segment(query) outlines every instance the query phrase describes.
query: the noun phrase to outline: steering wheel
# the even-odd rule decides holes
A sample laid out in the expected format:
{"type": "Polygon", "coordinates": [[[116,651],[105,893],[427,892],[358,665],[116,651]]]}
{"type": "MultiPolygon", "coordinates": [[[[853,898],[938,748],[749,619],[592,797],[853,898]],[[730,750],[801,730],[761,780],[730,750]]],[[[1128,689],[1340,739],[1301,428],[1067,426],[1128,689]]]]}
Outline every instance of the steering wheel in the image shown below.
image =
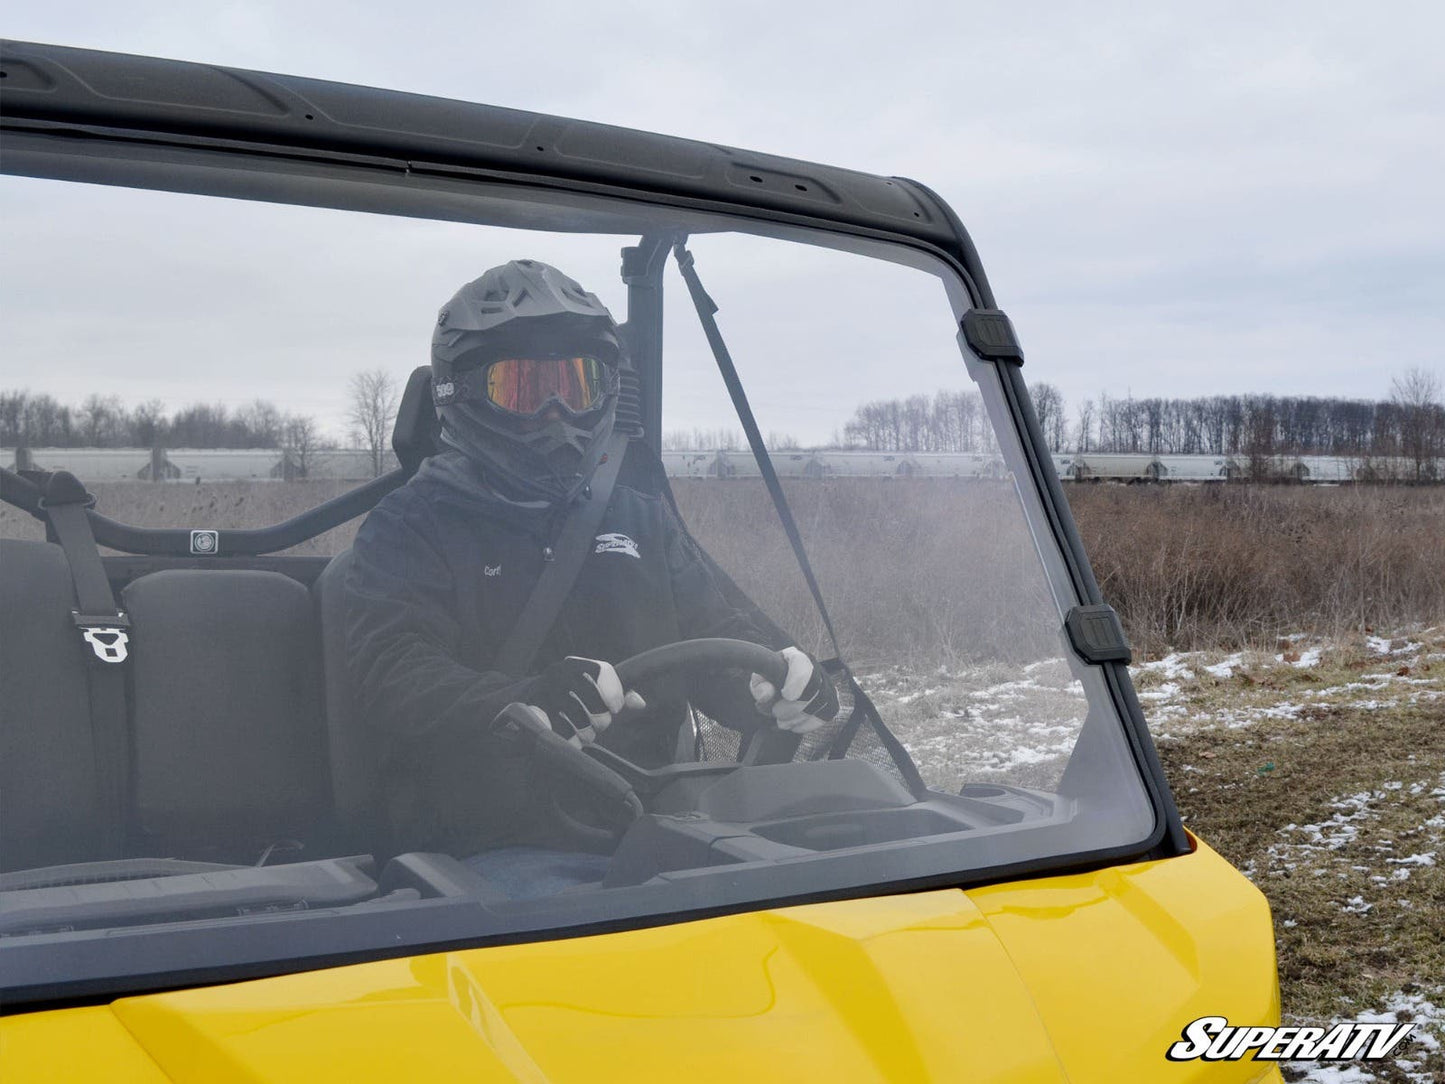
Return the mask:
{"type": "MultiPolygon", "coordinates": [[[[580,749],[557,736],[528,726],[527,716],[513,713],[521,705],[509,705],[497,718],[493,727],[531,737],[538,759],[621,812],[622,829],[645,813],[644,800],[683,774],[722,774],[738,767],[732,763],[671,765],[660,769],[646,769],[608,749],[592,743],[580,749]]],[[[786,678],[788,665],[779,652],[751,642],[725,638],[703,638],[671,643],[638,654],[614,665],[622,686],[628,689],[654,676],[706,666],[715,669],[735,668],[760,674],[780,689],[786,678]]],[[[556,806],[555,810],[569,830],[595,844],[614,839],[614,833],[575,821],[556,806]]]]}
{"type": "Polygon", "coordinates": [[[714,668],[732,668],[748,670],[759,674],[780,688],[787,676],[787,663],[778,652],[755,643],[729,638],[702,638],[672,643],[642,652],[615,665],[615,669],[625,689],[662,673],[705,665],[714,668]]]}

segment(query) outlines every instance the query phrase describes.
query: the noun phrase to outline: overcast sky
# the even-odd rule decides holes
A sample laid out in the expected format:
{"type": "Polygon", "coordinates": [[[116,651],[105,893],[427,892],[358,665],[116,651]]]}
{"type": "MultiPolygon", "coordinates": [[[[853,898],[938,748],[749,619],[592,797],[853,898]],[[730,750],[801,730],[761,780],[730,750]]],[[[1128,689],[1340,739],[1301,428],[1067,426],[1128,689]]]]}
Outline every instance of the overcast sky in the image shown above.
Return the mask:
{"type": "Polygon", "coordinates": [[[305,3],[125,4],[16,0],[2,30],[14,38],[181,58],[395,88],[613,123],[922,180],[948,200],[974,235],[1001,305],[1012,314],[1028,355],[1026,377],[1059,384],[1072,407],[1084,396],[1272,392],[1384,398],[1392,376],[1414,365],[1445,376],[1445,62],[1445,7],[1437,3],[1164,4],[784,3],[305,3]]]}

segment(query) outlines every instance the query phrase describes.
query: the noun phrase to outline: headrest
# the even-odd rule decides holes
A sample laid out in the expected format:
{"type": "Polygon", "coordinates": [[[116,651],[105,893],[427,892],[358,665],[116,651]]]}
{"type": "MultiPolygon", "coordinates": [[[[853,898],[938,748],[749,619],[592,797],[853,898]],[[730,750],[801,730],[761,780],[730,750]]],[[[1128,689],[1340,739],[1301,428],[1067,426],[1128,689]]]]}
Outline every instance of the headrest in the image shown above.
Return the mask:
{"type": "Polygon", "coordinates": [[[424,459],[439,452],[440,423],[433,402],[431,389],[432,371],[430,366],[421,366],[412,372],[402,395],[393,430],[392,447],[402,467],[409,472],[416,471],[424,459]]]}

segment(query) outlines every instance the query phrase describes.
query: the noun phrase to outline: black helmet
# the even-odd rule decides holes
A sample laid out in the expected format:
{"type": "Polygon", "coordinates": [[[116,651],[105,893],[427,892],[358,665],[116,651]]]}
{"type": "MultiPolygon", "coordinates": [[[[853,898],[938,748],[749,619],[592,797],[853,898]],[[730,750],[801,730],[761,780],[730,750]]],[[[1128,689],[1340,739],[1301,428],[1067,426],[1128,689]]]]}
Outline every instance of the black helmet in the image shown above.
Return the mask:
{"type": "Polygon", "coordinates": [[[589,482],[615,425],[621,356],[617,324],[601,301],[559,270],[535,260],[519,260],[491,269],[459,290],[438,315],[432,346],[433,397],[442,424],[441,440],[478,463],[504,495],[523,500],[568,501],[589,482]],[[557,368],[545,373],[541,391],[529,382],[529,397],[507,407],[498,403],[498,387],[516,388],[518,384],[507,379],[517,358],[557,368]],[[563,386],[581,389],[575,397],[560,394],[563,386]]]}

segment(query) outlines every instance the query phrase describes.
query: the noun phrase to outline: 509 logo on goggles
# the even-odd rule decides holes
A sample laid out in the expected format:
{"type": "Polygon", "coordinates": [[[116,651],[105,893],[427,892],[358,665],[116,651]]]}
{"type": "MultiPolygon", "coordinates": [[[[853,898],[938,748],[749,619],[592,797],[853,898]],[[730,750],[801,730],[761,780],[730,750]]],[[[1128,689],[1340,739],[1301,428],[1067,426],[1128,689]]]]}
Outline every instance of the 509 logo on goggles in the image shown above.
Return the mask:
{"type": "Polygon", "coordinates": [[[1306,1026],[1231,1026],[1225,1017],[1199,1017],[1181,1031],[1181,1040],[1171,1045],[1165,1056],[1169,1061],[1236,1061],[1253,1052],[1256,1061],[1333,1061],[1348,1060],[1379,1061],[1392,1055],[1417,1026],[1413,1023],[1373,1022],[1345,1022],[1328,1027],[1306,1026]]]}

